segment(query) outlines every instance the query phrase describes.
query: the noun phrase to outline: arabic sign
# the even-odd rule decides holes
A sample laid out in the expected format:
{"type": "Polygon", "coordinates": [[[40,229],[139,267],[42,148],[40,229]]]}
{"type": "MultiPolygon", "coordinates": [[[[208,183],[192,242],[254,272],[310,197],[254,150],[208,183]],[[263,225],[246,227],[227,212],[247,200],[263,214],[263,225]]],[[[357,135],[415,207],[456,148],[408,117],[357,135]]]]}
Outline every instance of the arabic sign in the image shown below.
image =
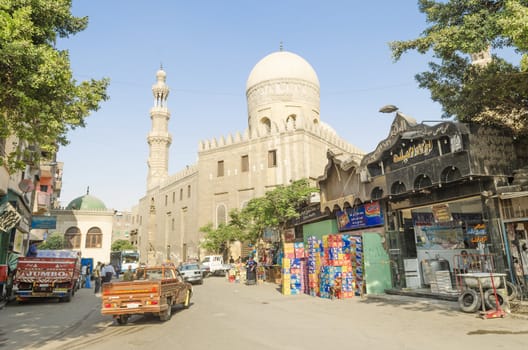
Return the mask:
{"type": "Polygon", "coordinates": [[[339,231],[344,231],[353,229],[377,226],[382,225],[384,222],[380,205],[378,201],[362,205],[352,208],[348,208],[344,211],[338,211],[336,215],[337,217],[337,222],[339,231]]]}
{"type": "Polygon", "coordinates": [[[33,216],[31,222],[31,228],[34,229],[56,229],[57,220],[57,216],[33,216]]]}
{"type": "Polygon", "coordinates": [[[419,156],[428,156],[433,150],[433,142],[430,140],[424,140],[417,144],[412,144],[405,148],[403,148],[397,153],[393,154],[393,163],[397,163],[401,162],[406,163],[410,160],[419,156]]]}
{"type": "Polygon", "coordinates": [[[6,232],[16,226],[21,220],[21,216],[12,205],[8,201],[0,206],[0,231],[6,232]]]}
{"type": "Polygon", "coordinates": [[[433,205],[432,208],[432,212],[436,223],[448,222],[453,220],[448,204],[441,204],[437,205],[433,205]]]}

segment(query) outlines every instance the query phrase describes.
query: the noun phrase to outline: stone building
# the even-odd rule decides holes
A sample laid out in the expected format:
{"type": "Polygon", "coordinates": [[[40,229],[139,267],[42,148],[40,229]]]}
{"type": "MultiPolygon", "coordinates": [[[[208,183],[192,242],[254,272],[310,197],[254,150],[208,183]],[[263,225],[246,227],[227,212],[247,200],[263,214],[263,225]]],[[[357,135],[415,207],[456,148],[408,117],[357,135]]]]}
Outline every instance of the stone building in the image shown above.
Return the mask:
{"type": "Polygon", "coordinates": [[[327,160],[327,151],[360,159],[363,152],[339,137],[335,131],[320,119],[320,89],[318,77],[311,65],[298,55],[283,50],[269,54],[257,63],[249,75],[246,86],[248,113],[248,127],[242,134],[238,132],[199,143],[197,162],[172,175],[168,175],[168,162],[172,137],[167,131],[170,114],[167,104],[169,89],[166,83],[166,73],[162,70],[157,71],[157,82],[153,85],[154,105],[151,111],[152,127],[148,137],[149,150],[147,186],[146,194],[133,210],[137,240],[144,263],[158,263],[167,259],[175,262],[202,255],[199,245],[203,235],[198,229],[211,222],[215,227],[228,221],[229,210],[242,208],[250,199],[261,196],[278,185],[286,185],[292,181],[307,178],[313,181],[323,173],[327,160]]]}

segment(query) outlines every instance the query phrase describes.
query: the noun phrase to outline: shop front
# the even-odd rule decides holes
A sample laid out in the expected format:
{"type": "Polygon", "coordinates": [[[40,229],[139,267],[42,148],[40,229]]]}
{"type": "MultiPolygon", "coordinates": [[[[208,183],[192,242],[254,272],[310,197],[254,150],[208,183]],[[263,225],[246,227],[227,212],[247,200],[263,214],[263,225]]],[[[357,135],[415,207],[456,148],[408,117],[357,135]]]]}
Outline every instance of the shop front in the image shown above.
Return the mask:
{"type": "Polygon", "coordinates": [[[470,268],[474,271],[482,271],[500,267],[503,271],[503,266],[497,259],[493,258],[500,242],[494,242],[490,236],[486,216],[486,207],[482,204],[481,196],[473,196],[468,198],[449,200],[431,204],[397,209],[390,204],[391,212],[399,220],[398,230],[389,230],[389,249],[393,271],[394,288],[423,289],[429,290],[433,293],[457,294],[457,274],[470,268]],[[466,254],[471,257],[481,257],[471,266],[462,266],[467,263],[461,257],[466,254]]]}
{"type": "Polygon", "coordinates": [[[424,291],[434,294],[459,294],[462,283],[456,278],[468,271],[508,273],[508,258],[499,212],[499,205],[495,194],[498,187],[508,186],[516,159],[511,136],[502,131],[481,126],[447,122],[431,126],[416,123],[399,114],[394,121],[390,136],[379,144],[377,149],[363,158],[360,170],[366,174],[365,188],[370,197],[382,201],[386,209],[386,225],[393,289],[424,291]],[[473,262],[468,266],[467,261],[470,257],[473,262]]]}

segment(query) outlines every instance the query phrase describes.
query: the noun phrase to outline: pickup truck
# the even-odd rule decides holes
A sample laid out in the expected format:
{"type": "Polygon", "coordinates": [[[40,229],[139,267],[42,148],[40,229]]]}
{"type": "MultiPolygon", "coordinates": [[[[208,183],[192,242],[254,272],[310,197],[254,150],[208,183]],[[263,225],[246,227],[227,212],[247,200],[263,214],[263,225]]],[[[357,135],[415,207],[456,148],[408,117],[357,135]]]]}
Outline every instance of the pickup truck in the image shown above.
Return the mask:
{"type": "Polygon", "coordinates": [[[118,324],[126,324],[131,315],[140,314],[152,314],[158,316],[162,322],[171,319],[173,305],[181,304],[185,308],[189,308],[193,290],[191,284],[186,282],[174,266],[162,266],[139,267],[136,271],[135,278],[131,281],[122,281],[122,280],[103,283],[102,290],[102,307],[101,311],[102,315],[112,315],[118,324]]]}
{"type": "Polygon", "coordinates": [[[79,282],[81,264],[81,260],[77,252],[66,250],[37,250],[37,257],[19,257],[17,263],[16,274],[13,282],[17,301],[20,302],[35,298],[59,298],[59,301],[64,301],[69,302],[71,298],[80,287],[79,282]]]}
{"type": "Polygon", "coordinates": [[[226,274],[232,267],[230,264],[225,264],[222,255],[206,255],[201,262],[201,267],[203,272],[204,278],[210,275],[214,275],[225,276],[226,274]]]}

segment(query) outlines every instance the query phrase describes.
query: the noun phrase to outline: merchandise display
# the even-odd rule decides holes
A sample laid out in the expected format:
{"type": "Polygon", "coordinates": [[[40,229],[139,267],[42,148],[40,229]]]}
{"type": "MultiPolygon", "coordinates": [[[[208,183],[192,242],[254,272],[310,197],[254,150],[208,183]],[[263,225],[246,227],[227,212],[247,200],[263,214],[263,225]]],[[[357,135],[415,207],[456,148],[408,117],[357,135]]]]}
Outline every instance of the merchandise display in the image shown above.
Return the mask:
{"type": "Polygon", "coordinates": [[[322,240],[312,236],[307,239],[307,247],[305,251],[303,242],[289,243],[284,243],[284,257],[282,263],[282,292],[286,295],[293,295],[303,293],[324,298],[339,299],[351,298],[355,295],[362,295],[363,287],[363,249],[361,237],[345,234],[332,234],[322,236],[322,240]]]}

